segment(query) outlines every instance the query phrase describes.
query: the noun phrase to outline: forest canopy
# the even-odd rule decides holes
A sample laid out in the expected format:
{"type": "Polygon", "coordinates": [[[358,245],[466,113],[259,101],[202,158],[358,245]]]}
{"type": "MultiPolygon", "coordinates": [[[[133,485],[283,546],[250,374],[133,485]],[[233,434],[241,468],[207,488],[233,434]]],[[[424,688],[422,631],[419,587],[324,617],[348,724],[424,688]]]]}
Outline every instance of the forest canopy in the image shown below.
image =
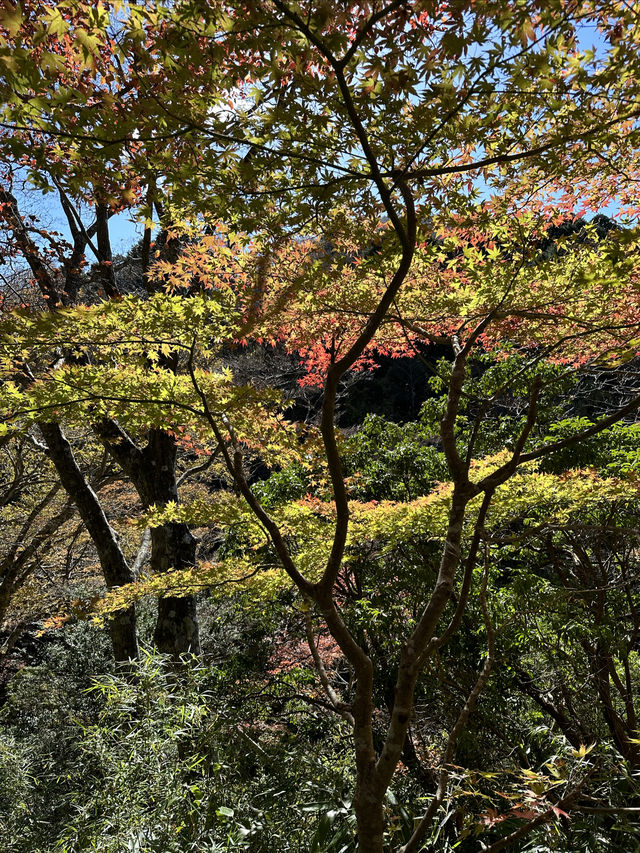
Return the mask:
{"type": "Polygon", "coordinates": [[[640,562],[640,423],[640,6],[636,0],[482,0],[359,2],[48,2],[24,1],[0,10],[0,446],[0,643],[0,838],[6,851],[286,851],[383,853],[420,851],[626,851],[640,849],[640,562]]]}

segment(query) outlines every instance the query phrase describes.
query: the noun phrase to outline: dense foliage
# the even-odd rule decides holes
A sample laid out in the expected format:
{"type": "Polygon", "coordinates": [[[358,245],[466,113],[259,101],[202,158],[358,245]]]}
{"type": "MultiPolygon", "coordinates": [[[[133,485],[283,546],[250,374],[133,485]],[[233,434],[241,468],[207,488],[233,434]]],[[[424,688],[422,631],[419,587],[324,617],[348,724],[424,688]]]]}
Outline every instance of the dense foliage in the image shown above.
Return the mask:
{"type": "Polygon", "coordinates": [[[0,844],[9,851],[308,851],[315,853],[640,850],[639,386],[640,298],[640,8],[636,0],[422,0],[350,3],[267,0],[155,3],[24,0],[0,12],[0,447],[0,630],[0,844]],[[113,252],[114,223],[124,224],[142,235],[125,257],[113,252]]]}

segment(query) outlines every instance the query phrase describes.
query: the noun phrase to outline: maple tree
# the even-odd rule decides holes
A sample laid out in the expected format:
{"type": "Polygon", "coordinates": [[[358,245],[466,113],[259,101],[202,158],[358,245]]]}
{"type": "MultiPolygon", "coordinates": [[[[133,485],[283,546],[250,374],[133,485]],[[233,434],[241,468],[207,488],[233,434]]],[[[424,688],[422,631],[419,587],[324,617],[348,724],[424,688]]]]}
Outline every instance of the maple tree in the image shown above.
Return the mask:
{"type": "MultiPolygon", "coordinates": [[[[151,211],[161,209],[165,225],[190,221],[188,244],[144,271],[146,283],[164,278],[179,295],[117,301],[34,319],[29,313],[12,316],[13,346],[48,352],[70,339],[80,358],[51,371],[44,370],[29,387],[6,384],[5,408],[32,422],[44,409],[82,420],[104,418],[98,432],[133,479],[140,450],[130,446],[127,428],[161,442],[160,462],[175,454],[175,434],[204,448],[219,448],[231,480],[293,583],[321,618],[354,672],[354,693],[344,700],[328,689],[329,702],[353,729],[357,778],[355,802],[359,849],[371,853],[384,849],[384,798],[403,753],[412,715],[414,689],[426,662],[454,635],[468,602],[485,528],[501,487],[515,483],[519,467],[593,437],[636,410],[640,400],[632,393],[589,426],[557,441],[539,440],[538,419],[561,380],[544,372],[549,361],[565,366],[565,377],[578,365],[613,362],[635,355],[638,337],[638,251],[634,230],[577,229],[557,251],[548,251],[546,228],[614,204],[633,220],[637,214],[638,8],[618,2],[309,4],[265,3],[113,6],[114,21],[79,4],[37,26],[22,13],[5,27],[10,41],[24,38],[20,63],[10,63],[3,124],[23,169],[42,176],[38,161],[20,160],[35,133],[45,158],[53,143],[65,198],[83,196],[91,182],[105,295],[117,295],[103,227],[110,209],[136,202],[147,226],[145,257],[149,253],[151,211]],[[348,371],[365,367],[379,354],[409,353],[419,340],[450,345],[455,357],[441,379],[446,392],[438,430],[452,485],[428,498],[442,548],[439,568],[396,652],[397,680],[383,747],[376,749],[373,734],[375,672],[371,654],[341,610],[338,591],[351,534],[360,521],[343,470],[334,410],[340,382],[348,371]],[[213,359],[226,345],[251,339],[275,343],[301,354],[309,382],[322,387],[320,467],[331,497],[327,504],[296,505],[284,519],[261,503],[244,469],[248,447],[276,465],[317,454],[317,438],[307,448],[277,414],[278,399],[257,389],[234,388],[230,375],[212,369],[213,359]],[[522,355],[521,366],[472,401],[471,430],[460,430],[470,382],[469,362],[475,352],[522,355]],[[519,407],[508,453],[476,460],[486,416],[517,389],[519,407]],[[77,62],[81,84],[58,65],[39,45],[60,40],[77,62]],[[580,45],[587,27],[596,27],[603,44],[596,51],[580,45]],[[300,554],[290,547],[289,537],[306,534],[310,544],[300,554]],[[94,184],[101,169],[116,182],[94,184]],[[90,365],[82,360],[87,351],[99,353],[90,365]],[[457,605],[450,606],[458,574],[457,605]]],[[[480,602],[489,655],[451,733],[436,793],[403,852],[416,849],[445,795],[454,741],[490,676],[495,638],[485,580],[472,587],[480,602]]],[[[152,518],[152,529],[187,536],[188,508],[176,509],[175,476],[168,489],[142,488],[144,505],[165,504],[152,518]]],[[[62,304],[37,257],[18,228],[14,238],[50,302],[62,304]]],[[[388,507],[372,506],[364,513],[384,524],[388,507]]],[[[227,495],[208,511],[224,523],[227,495]]],[[[84,252],[87,235],[76,229],[84,252]]]]}
{"type": "MultiPolygon", "coordinates": [[[[3,189],[0,197],[7,238],[3,251],[4,262],[26,261],[40,294],[24,293],[22,299],[36,305],[42,297],[50,309],[102,297],[118,298],[121,284],[114,268],[108,222],[116,211],[144,202],[140,200],[139,172],[115,149],[107,154],[107,167],[76,148],[70,135],[45,133],[33,114],[49,102],[63,112],[66,131],[78,121],[71,114],[76,105],[95,113],[96,104],[114,108],[112,128],[117,122],[118,106],[125,102],[128,87],[111,95],[109,68],[114,59],[113,41],[99,37],[110,20],[107,8],[24,5],[6,9],[2,19],[6,106],[19,128],[3,134],[3,189]],[[42,227],[35,218],[22,215],[18,195],[27,177],[41,192],[53,191],[70,235],[70,242],[57,232],[42,227]],[[87,274],[87,252],[97,261],[92,281],[87,274]],[[99,74],[105,85],[95,89],[99,74]],[[93,221],[85,222],[87,205],[93,221]]],[[[107,584],[130,582],[134,577],[100,503],[74,459],[73,447],[57,423],[44,423],[45,445],[71,498],[79,506],[99,554],[107,584]]],[[[130,440],[127,445],[116,424],[105,422],[93,425],[146,502],[168,500],[176,497],[175,442],[169,434],[151,430],[147,441],[137,445],[130,440]],[[143,475],[149,465],[169,473],[152,481],[143,475]]],[[[162,649],[176,654],[199,647],[194,600],[161,601],[155,638],[162,649]]],[[[167,529],[154,531],[151,560],[156,571],[193,563],[196,540],[183,528],[170,525],[167,529]]],[[[111,628],[116,658],[126,660],[138,655],[134,611],[117,617],[111,628]]],[[[141,261],[143,281],[148,267],[151,227],[146,228],[141,261]]],[[[135,160],[135,144],[126,147],[135,160]]],[[[146,280],[149,291],[156,285],[146,280]]]]}

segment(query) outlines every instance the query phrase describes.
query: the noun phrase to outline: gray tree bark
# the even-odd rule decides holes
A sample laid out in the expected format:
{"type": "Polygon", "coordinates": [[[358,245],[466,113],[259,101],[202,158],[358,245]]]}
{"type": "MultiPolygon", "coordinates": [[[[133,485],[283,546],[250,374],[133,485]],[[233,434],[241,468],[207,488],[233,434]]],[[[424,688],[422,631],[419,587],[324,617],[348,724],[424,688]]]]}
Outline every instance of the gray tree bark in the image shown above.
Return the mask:
{"type": "MultiPolygon", "coordinates": [[[[49,457],[55,467],[63,487],[77,508],[97,551],[105,581],[109,589],[133,582],[134,575],[123,554],[115,534],[108,521],[98,498],[81,471],[74,456],[73,451],[59,424],[42,422],[39,427],[47,448],[49,457]]],[[[135,607],[132,605],[114,616],[108,624],[115,660],[121,662],[136,659],[139,653],[137,640],[135,607]]]]}
{"type": "MultiPolygon", "coordinates": [[[[110,420],[96,425],[96,432],[130,479],[146,508],[155,505],[160,507],[178,500],[176,469],[177,447],[174,439],[163,430],[156,429],[149,431],[147,444],[142,448],[138,447],[122,427],[110,420]]],[[[195,595],[180,597],[172,596],[159,599],[158,616],[153,640],[160,651],[176,658],[185,653],[198,654],[200,650],[198,621],[195,595]]],[[[152,553],[151,566],[153,573],[159,573],[195,567],[197,542],[186,523],[170,522],[151,530],[152,553]]]]}

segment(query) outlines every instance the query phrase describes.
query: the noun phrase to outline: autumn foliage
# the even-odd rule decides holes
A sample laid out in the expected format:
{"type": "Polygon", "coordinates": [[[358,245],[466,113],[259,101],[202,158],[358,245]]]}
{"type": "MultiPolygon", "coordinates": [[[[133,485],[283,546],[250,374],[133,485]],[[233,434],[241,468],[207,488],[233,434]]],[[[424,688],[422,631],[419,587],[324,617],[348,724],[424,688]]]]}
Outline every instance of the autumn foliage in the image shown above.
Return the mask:
{"type": "Polygon", "coordinates": [[[36,538],[38,550],[56,544],[49,527],[76,511],[109,592],[93,610],[108,627],[116,659],[124,667],[139,655],[137,609],[146,595],[159,599],[154,643],[176,663],[184,652],[200,653],[196,596],[249,615],[272,608],[291,621],[262,673],[251,673],[257,691],[275,679],[313,669],[315,684],[296,698],[333,715],[349,736],[354,830],[342,850],[410,852],[437,838],[447,803],[494,797],[473,828],[459,815],[447,844],[486,832],[493,852],[602,805],[598,767],[616,763],[605,748],[592,762],[590,735],[579,696],[544,691],[524,666],[543,667],[544,643],[529,661],[515,625],[526,608],[549,604],[543,634],[556,636],[561,652],[547,666],[561,684],[570,666],[562,656],[574,641],[582,650],[568,681],[591,683],[602,713],[599,732],[631,774],[637,773],[637,585],[626,571],[634,556],[624,544],[630,504],[637,502],[637,468],[598,455],[595,444],[632,441],[638,405],[636,363],[640,349],[639,253],[640,7],[616,0],[493,2],[189,2],[7,5],[0,18],[1,109],[0,215],[7,277],[0,323],[2,441],[43,453],[57,486],[35,486],[11,522],[36,538]],[[405,499],[361,498],[369,460],[350,461],[350,441],[339,424],[340,397],[385,360],[421,359],[433,373],[422,410],[421,445],[433,450],[426,492],[405,499]],[[471,773],[456,763],[481,701],[501,684],[505,708],[516,688],[547,716],[572,748],[571,760],[551,757],[545,772],[508,764],[504,808],[496,808],[490,773],[466,791],[471,773]],[[394,786],[414,772],[415,791],[427,791],[401,832],[389,807],[394,786]],[[112,222],[130,216],[143,238],[126,259],[111,249],[112,222]],[[24,212],[34,192],[59,207],[64,235],[24,212]],[[130,517],[116,519],[102,480],[122,480],[130,517]],[[268,352],[293,368],[268,378],[257,369],[241,372],[268,352]],[[625,594],[625,638],[613,636],[608,621],[625,594]],[[574,595],[581,603],[579,627],[561,628],[574,595]],[[538,604],[521,588],[522,554],[538,604]],[[463,689],[453,700],[448,666],[463,689]]]}

